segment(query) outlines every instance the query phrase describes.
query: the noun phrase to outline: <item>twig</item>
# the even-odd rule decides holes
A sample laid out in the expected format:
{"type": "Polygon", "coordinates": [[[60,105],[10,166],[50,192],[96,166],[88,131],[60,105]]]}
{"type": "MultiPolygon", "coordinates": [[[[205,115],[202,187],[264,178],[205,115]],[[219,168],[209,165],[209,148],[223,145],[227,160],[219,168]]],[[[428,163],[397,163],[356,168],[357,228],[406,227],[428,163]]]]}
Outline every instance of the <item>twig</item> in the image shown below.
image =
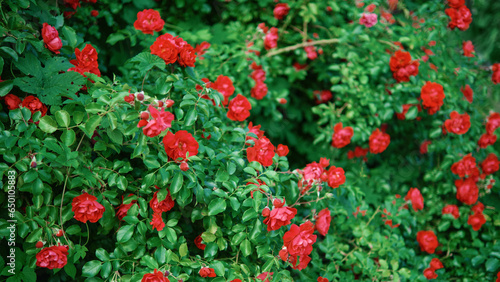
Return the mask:
{"type": "Polygon", "coordinates": [[[269,57],[277,55],[283,53],[292,51],[301,48],[311,46],[320,45],[324,45],[337,43],[341,40],[334,38],[336,39],[328,39],[306,42],[294,45],[283,48],[277,49],[271,51],[266,54],[266,57],[269,57]]]}

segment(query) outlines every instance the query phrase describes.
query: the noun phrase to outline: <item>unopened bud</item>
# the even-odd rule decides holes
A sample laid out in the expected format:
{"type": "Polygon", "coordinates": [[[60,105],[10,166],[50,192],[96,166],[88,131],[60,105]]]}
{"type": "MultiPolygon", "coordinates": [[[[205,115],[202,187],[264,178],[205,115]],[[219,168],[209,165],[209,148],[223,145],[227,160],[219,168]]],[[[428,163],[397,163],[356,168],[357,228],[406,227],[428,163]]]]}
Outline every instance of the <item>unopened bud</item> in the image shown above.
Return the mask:
{"type": "Polygon", "coordinates": [[[141,119],[144,120],[145,120],[149,119],[149,115],[150,116],[148,112],[142,112],[140,116],[141,119]]]}
{"type": "Polygon", "coordinates": [[[36,248],[42,248],[44,245],[45,244],[41,241],[38,241],[36,244],[36,248]]]}
{"type": "Polygon", "coordinates": [[[189,169],[189,165],[185,162],[182,162],[180,165],[180,169],[183,171],[187,171],[189,169]]]}
{"type": "Polygon", "coordinates": [[[139,101],[143,101],[144,99],[144,94],[143,92],[140,92],[136,93],[136,96],[139,101]]]}
{"type": "Polygon", "coordinates": [[[156,102],[158,103],[158,107],[163,107],[164,104],[163,101],[159,100],[156,102]]]}
{"type": "Polygon", "coordinates": [[[169,108],[173,106],[175,102],[173,100],[169,99],[165,101],[165,105],[168,109],[169,108]]]}

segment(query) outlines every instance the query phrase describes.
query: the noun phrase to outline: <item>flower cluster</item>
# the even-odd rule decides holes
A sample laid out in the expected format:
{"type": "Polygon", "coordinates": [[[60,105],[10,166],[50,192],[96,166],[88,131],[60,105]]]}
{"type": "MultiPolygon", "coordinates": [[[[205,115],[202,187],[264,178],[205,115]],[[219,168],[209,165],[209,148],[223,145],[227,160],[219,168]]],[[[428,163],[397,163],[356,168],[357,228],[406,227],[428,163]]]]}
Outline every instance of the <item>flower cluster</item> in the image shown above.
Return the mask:
{"type": "Polygon", "coordinates": [[[173,64],[177,61],[181,67],[195,67],[196,57],[197,57],[194,49],[191,45],[178,36],[174,37],[170,34],[166,33],[156,38],[155,42],[150,46],[151,54],[156,55],[163,59],[166,64],[173,64]]]}
{"type": "Polygon", "coordinates": [[[416,76],[419,71],[419,60],[414,60],[412,61],[410,53],[405,51],[397,50],[394,54],[390,59],[390,68],[393,73],[393,77],[399,82],[408,82],[410,77],[411,76],[416,76]]]}
{"type": "Polygon", "coordinates": [[[262,68],[262,66],[258,65],[254,62],[253,62],[250,67],[254,70],[253,71],[250,76],[254,81],[255,83],[251,90],[251,96],[256,99],[259,100],[263,99],[267,94],[268,90],[266,83],[264,82],[266,78],[266,73],[262,68]]]}
{"type": "Polygon", "coordinates": [[[446,9],[445,12],[450,18],[450,21],[447,26],[452,29],[458,28],[463,31],[467,30],[472,21],[472,16],[471,12],[465,4],[465,1],[461,0],[452,0],[447,2],[450,7],[446,9]]]}
{"type": "MultiPolygon", "coordinates": [[[[168,192],[167,196],[161,201],[158,200],[158,191],[155,192],[152,199],[150,200],[149,205],[152,209],[153,211],[153,215],[152,220],[149,225],[152,225],[153,229],[157,229],[157,231],[162,231],[165,226],[165,224],[162,217],[163,212],[166,212],[170,210],[174,207],[175,203],[172,199],[169,190],[167,190],[168,192]]],[[[159,189],[159,186],[154,186],[158,189],[159,189]]]]}
{"type": "Polygon", "coordinates": [[[428,279],[435,279],[439,276],[435,273],[435,271],[444,267],[441,261],[437,258],[433,258],[430,263],[428,269],[427,267],[424,271],[424,276],[428,279]]]}

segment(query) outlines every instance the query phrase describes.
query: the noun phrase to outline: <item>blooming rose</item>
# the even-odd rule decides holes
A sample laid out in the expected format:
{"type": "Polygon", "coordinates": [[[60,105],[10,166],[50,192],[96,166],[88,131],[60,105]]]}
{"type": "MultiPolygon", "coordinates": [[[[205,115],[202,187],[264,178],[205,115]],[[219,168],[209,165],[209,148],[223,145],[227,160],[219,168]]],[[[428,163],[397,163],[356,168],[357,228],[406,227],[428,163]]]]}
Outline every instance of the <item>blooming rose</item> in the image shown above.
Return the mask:
{"type": "Polygon", "coordinates": [[[31,95],[23,99],[21,106],[29,109],[33,115],[36,111],[40,111],[41,112],[41,116],[45,116],[47,111],[47,107],[37,98],[31,95]]]}
{"type": "Polygon", "coordinates": [[[174,38],[171,34],[166,33],[156,38],[155,42],[150,46],[151,54],[156,55],[163,59],[166,64],[172,64],[176,62],[178,58],[179,50],[174,38]]]}
{"type": "Polygon", "coordinates": [[[46,23],[44,23],[42,29],[42,37],[44,42],[44,46],[48,49],[56,54],[59,54],[62,47],[62,42],[60,38],[59,37],[58,31],[52,26],[51,26],[46,23]]]}
{"type": "Polygon", "coordinates": [[[345,175],[343,168],[332,166],[331,166],[327,172],[327,177],[328,177],[327,181],[329,186],[334,189],[345,183],[346,178],[345,175]]]}
{"type": "Polygon", "coordinates": [[[308,264],[311,260],[311,257],[307,256],[300,256],[300,263],[297,264],[297,262],[298,256],[289,256],[291,257],[287,260],[291,263],[293,269],[299,270],[300,271],[306,268],[308,264]]]}
{"type": "Polygon", "coordinates": [[[436,270],[440,269],[444,267],[441,261],[437,258],[433,258],[430,263],[430,268],[434,270],[436,270]]]}
{"type": "Polygon", "coordinates": [[[134,23],[134,28],[141,31],[146,34],[150,34],[153,35],[153,32],[156,31],[158,32],[162,30],[165,23],[161,18],[160,14],[158,11],[151,9],[146,9],[137,13],[137,19],[134,23]]]}
{"type": "Polygon", "coordinates": [[[197,57],[201,60],[202,60],[205,58],[201,56],[206,53],[206,50],[210,48],[211,44],[205,41],[200,44],[197,44],[195,48],[194,49],[195,52],[197,57]]]}
{"type": "Polygon", "coordinates": [[[316,183],[320,183],[321,179],[321,177],[324,173],[324,167],[327,167],[320,164],[316,162],[311,162],[313,163],[307,164],[305,168],[299,172],[302,176],[302,178],[298,184],[301,189],[301,193],[303,194],[309,190],[315,182],[316,183]]]}
{"type": "Polygon", "coordinates": [[[414,211],[422,210],[424,207],[424,201],[423,197],[420,192],[418,188],[410,188],[410,189],[404,199],[406,201],[410,200],[412,204],[414,211]]]}
{"type": "Polygon", "coordinates": [[[489,146],[489,145],[493,145],[497,140],[497,136],[493,134],[490,134],[486,133],[482,135],[478,141],[478,146],[481,148],[485,148],[489,146]]]}
{"type": "Polygon", "coordinates": [[[390,143],[390,135],[381,131],[377,128],[378,129],[374,130],[369,138],[369,143],[370,153],[374,154],[378,154],[381,153],[386,150],[390,143]]]}
{"type": "Polygon", "coordinates": [[[436,279],[438,276],[432,268],[426,268],[423,273],[425,278],[429,279],[427,280],[436,279]]]}
{"type": "Polygon", "coordinates": [[[353,128],[348,126],[347,127],[343,127],[342,123],[340,122],[335,125],[334,129],[334,133],[332,136],[332,146],[337,148],[341,148],[347,146],[350,142],[353,135],[353,128]]]}
{"type": "Polygon", "coordinates": [[[271,279],[272,281],[273,272],[264,272],[262,273],[255,278],[262,280],[264,282],[269,282],[270,280],[268,279],[271,279]]]}
{"type": "Polygon", "coordinates": [[[438,240],[436,236],[433,231],[419,231],[417,234],[417,242],[419,243],[421,250],[426,252],[430,254],[433,254],[438,246],[438,240]]]}
{"type": "Polygon", "coordinates": [[[397,50],[394,54],[390,59],[390,68],[393,73],[393,77],[399,82],[408,82],[410,76],[416,76],[418,73],[419,61],[415,60],[412,61],[410,53],[405,51],[397,50]]]}
{"type": "Polygon", "coordinates": [[[228,110],[227,115],[228,118],[235,121],[243,121],[250,116],[251,105],[247,98],[244,96],[240,94],[239,94],[229,102],[228,110]]]}
{"type": "Polygon", "coordinates": [[[289,12],[290,8],[287,3],[278,3],[275,7],[273,11],[274,17],[279,20],[282,20],[289,12]]]}
{"type": "Polygon", "coordinates": [[[248,126],[248,132],[246,136],[246,141],[251,140],[255,141],[254,142],[259,138],[263,137],[265,132],[261,130],[260,131],[261,125],[255,125],[254,127],[252,122],[250,122],[248,126]],[[251,136],[248,135],[248,133],[253,133],[258,136],[255,138],[251,136]]]}
{"type": "Polygon", "coordinates": [[[21,104],[21,99],[15,95],[11,94],[8,94],[4,97],[3,98],[8,109],[11,110],[18,109],[21,104]]]}
{"type": "Polygon", "coordinates": [[[216,90],[224,96],[223,106],[227,105],[228,101],[228,98],[234,93],[235,89],[235,88],[232,81],[229,77],[223,75],[219,75],[214,83],[212,83],[211,87],[216,90]]]}
{"type": "Polygon", "coordinates": [[[468,131],[471,125],[470,118],[470,117],[467,113],[461,114],[455,111],[454,111],[450,113],[450,119],[446,120],[444,124],[448,132],[454,133],[459,135],[464,134],[468,131]]]}
{"type": "Polygon", "coordinates": [[[465,0],[447,0],[448,4],[451,8],[456,8],[456,9],[460,8],[460,7],[465,5],[465,0]]]}
{"type": "Polygon", "coordinates": [[[476,164],[476,159],[470,154],[468,154],[465,156],[459,161],[453,164],[451,168],[452,173],[456,174],[457,175],[462,178],[462,177],[469,176],[475,176],[479,175],[479,170],[476,164]]]}
{"type": "Polygon", "coordinates": [[[179,57],[178,62],[180,66],[185,67],[195,67],[196,58],[196,54],[194,49],[191,45],[186,43],[180,50],[179,53],[179,57]]]}
{"type": "Polygon", "coordinates": [[[92,10],[91,12],[91,16],[93,17],[97,17],[99,14],[100,13],[96,10],[92,10]]]}
{"type": "Polygon", "coordinates": [[[317,278],[317,282],[329,282],[329,280],[327,278],[319,277],[317,278]]]}
{"type": "Polygon", "coordinates": [[[485,207],[483,206],[485,205],[480,202],[477,203],[477,204],[472,207],[471,211],[475,213],[481,213],[483,212],[485,207]]]}
{"type": "Polygon", "coordinates": [[[448,27],[452,29],[452,30],[456,28],[456,27],[463,31],[468,30],[469,26],[472,21],[472,15],[469,9],[464,5],[457,9],[451,8],[446,9],[445,12],[450,18],[450,23],[449,21],[448,27]]]}
{"type": "Polygon", "coordinates": [[[326,209],[321,210],[316,217],[315,229],[323,236],[326,236],[330,227],[331,218],[331,214],[328,208],[324,208],[326,209]]]}
{"type": "Polygon", "coordinates": [[[261,137],[256,141],[254,146],[247,149],[247,157],[249,162],[255,161],[259,162],[262,166],[269,166],[273,164],[272,158],[274,157],[275,151],[274,153],[275,148],[269,140],[269,139],[265,137],[261,137]]]}
{"type": "Polygon", "coordinates": [[[445,96],[442,85],[432,82],[428,81],[421,89],[421,97],[424,108],[428,109],[429,114],[434,114],[443,105],[443,101],[445,96]]]}
{"type": "Polygon", "coordinates": [[[499,170],[499,168],[500,162],[498,158],[494,153],[490,153],[483,161],[481,164],[481,168],[484,174],[489,175],[494,173],[499,170]]]}
{"type": "Polygon", "coordinates": [[[171,123],[175,117],[171,112],[165,111],[165,108],[161,108],[161,111],[160,111],[151,105],[149,105],[148,110],[151,114],[152,120],[149,121],[143,129],[143,133],[147,136],[152,137],[158,136],[162,132],[167,129],[171,127],[171,123]]]}
{"type": "Polygon", "coordinates": [[[365,27],[369,28],[373,26],[378,22],[377,15],[378,14],[370,13],[363,13],[362,16],[359,21],[359,24],[364,25],[365,25],[365,27]]]}
{"type": "Polygon", "coordinates": [[[278,155],[278,156],[282,157],[286,156],[289,152],[288,146],[280,144],[279,144],[277,149],[276,151],[278,155]]]}
{"type": "Polygon", "coordinates": [[[488,134],[493,134],[496,129],[500,127],[500,113],[493,112],[495,113],[491,113],[488,117],[486,126],[486,130],[488,134]]]}
{"type": "Polygon", "coordinates": [[[466,85],[464,89],[464,87],[461,87],[461,91],[464,97],[470,103],[474,102],[473,101],[473,91],[469,85],[466,85]]]}
{"type": "Polygon", "coordinates": [[[313,235],[314,229],[314,225],[310,221],[306,221],[306,222],[300,225],[300,227],[295,224],[292,225],[289,231],[286,232],[283,237],[284,246],[289,254],[293,256],[305,256],[309,255],[312,251],[312,245],[316,242],[317,236],[313,235]]]}
{"type": "Polygon", "coordinates": [[[324,103],[328,101],[333,98],[331,91],[329,90],[317,90],[313,92],[313,94],[317,104],[324,103]]]}
{"type": "Polygon", "coordinates": [[[199,146],[198,142],[195,139],[190,133],[184,130],[179,130],[175,135],[170,131],[164,136],[163,141],[164,147],[167,154],[172,160],[179,162],[180,157],[183,161],[186,157],[189,152],[189,156],[193,156],[197,155],[199,146]]]}
{"type": "MultiPolygon", "coordinates": [[[[123,203],[123,195],[122,198],[122,204],[115,209],[117,209],[116,214],[119,220],[123,220],[123,218],[127,215],[128,211],[132,206],[133,205],[137,203],[137,200],[132,200],[130,203],[126,204],[123,203]]],[[[132,196],[134,194],[129,194],[128,197],[132,196]]]]}
{"type": "MultiPolygon", "coordinates": [[[[153,197],[150,201],[149,204],[153,211],[156,212],[166,212],[170,210],[174,207],[175,203],[171,197],[170,191],[168,190],[167,189],[168,193],[166,197],[166,198],[159,202],[157,197],[158,191],[155,192],[153,197]]],[[[157,186],[154,187],[158,188],[157,186]]]]}
{"type": "Polygon", "coordinates": [[[155,229],[158,231],[162,231],[165,226],[165,224],[162,217],[162,212],[154,212],[153,215],[152,220],[150,223],[152,226],[153,231],[155,229]]]}
{"type": "Polygon", "coordinates": [[[316,47],[314,46],[308,46],[304,47],[304,49],[306,52],[308,59],[313,60],[314,60],[318,57],[318,53],[316,51],[316,47]]]}
{"type": "Polygon", "coordinates": [[[474,57],[473,51],[474,52],[474,46],[472,42],[470,41],[464,41],[462,46],[464,54],[464,56],[469,57],[474,57]]]}
{"type": "Polygon", "coordinates": [[[456,198],[463,203],[469,205],[473,205],[478,199],[478,195],[479,191],[475,181],[471,178],[468,178],[464,180],[460,179],[461,180],[455,180],[455,185],[457,189],[457,191],[456,198]]]}
{"type": "Polygon", "coordinates": [[[71,7],[74,11],[75,9],[76,11],[77,7],[80,7],[80,0],[64,0],[64,2],[67,7],[71,7]]]}
{"type": "Polygon", "coordinates": [[[421,154],[425,154],[428,153],[428,145],[432,144],[432,142],[428,140],[425,141],[424,140],[420,146],[420,150],[419,148],[421,154]]]}
{"type": "Polygon", "coordinates": [[[74,213],[74,218],[79,221],[85,223],[89,221],[93,223],[97,222],[102,216],[105,210],[105,209],[101,204],[96,201],[97,199],[96,197],[87,193],[85,193],[72,199],[72,210],[74,213]]]}
{"type": "Polygon", "coordinates": [[[268,90],[267,86],[264,82],[259,80],[260,81],[256,81],[256,83],[252,89],[251,90],[251,96],[256,99],[259,100],[263,99],[267,94],[268,90]]]}
{"type": "Polygon", "coordinates": [[[469,216],[467,223],[473,227],[471,228],[475,231],[478,231],[482,226],[482,225],[486,223],[486,220],[482,212],[474,212],[474,214],[469,216]]]}
{"type": "Polygon", "coordinates": [[[141,281],[142,282],[169,282],[169,279],[165,277],[161,271],[157,271],[157,269],[154,269],[154,273],[148,273],[144,275],[141,281]]]}
{"type": "Polygon", "coordinates": [[[366,156],[369,150],[369,148],[362,149],[364,148],[357,146],[354,151],[350,150],[348,153],[348,158],[351,159],[355,158],[355,157],[359,158],[360,157],[364,157],[364,158],[366,162],[366,156]]]}
{"type": "Polygon", "coordinates": [[[195,238],[194,242],[197,248],[202,249],[200,250],[204,250],[206,247],[206,245],[202,243],[203,239],[202,239],[201,235],[199,235],[195,238]]]}
{"type": "Polygon", "coordinates": [[[500,63],[495,63],[497,64],[493,64],[492,68],[493,72],[492,77],[492,81],[495,85],[496,84],[500,83],[500,63]]]}
{"type": "Polygon", "coordinates": [[[272,49],[277,47],[278,35],[278,29],[274,27],[272,27],[266,35],[264,41],[264,46],[266,50],[272,49]]]}
{"type": "Polygon", "coordinates": [[[51,269],[59,269],[64,267],[67,263],[68,247],[66,246],[53,246],[47,247],[42,249],[41,251],[36,254],[36,265],[40,267],[51,269]]]}
{"type": "Polygon", "coordinates": [[[281,226],[285,226],[290,224],[292,219],[294,218],[298,211],[294,208],[288,207],[284,207],[286,200],[280,201],[276,199],[273,201],[273,206],[274,206],[272,210],[266,207],[263,211],[263,215],[265,218],[263,222],[267,225],[267,231],[278,230],[281,226]]]}
{"type": "Polygon", "coordinates": [[[85,76],[84,73],[87,72],[95,74],[100,77],[101,75],[100,71],[98,67],[98,54],[95,48],[91,44],[87,44],[81,51],[76,47],[75,52],[76,60],[70,60],[70,63],[75,66],[67,70],[69,71],[75,71],[85,76]]]}
{"type": "Polygon", "coordinates": [[[199,270],[199,275],[204,278],[209,277],[216,277],[216,276],[215,272],[213,268],[203,267],[199,270]]]}
{"type": "Polygon", "coordinates": [[[460,216],[458,207],[455,205],[445,205],[447,206],[443,207],[442,212],[443,216],[445,214],[451,214],[456,219],[460,218],[458,217],[460,216]]]}

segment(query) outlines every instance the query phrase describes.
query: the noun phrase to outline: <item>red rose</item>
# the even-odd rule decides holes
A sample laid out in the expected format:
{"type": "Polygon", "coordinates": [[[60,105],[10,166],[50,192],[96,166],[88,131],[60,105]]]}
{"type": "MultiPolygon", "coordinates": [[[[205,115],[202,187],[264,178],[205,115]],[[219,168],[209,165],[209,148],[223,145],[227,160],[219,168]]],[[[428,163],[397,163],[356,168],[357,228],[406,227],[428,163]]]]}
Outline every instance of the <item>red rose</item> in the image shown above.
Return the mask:
{"type": "Polygon", "coordinates": [[[201,249],[199,250],[204,250],[206,247],[206,245],[202,243],[203,239],[202,239],[201,235],[199,235],[195,238],[194,242],[197,248],[201,249]]]}
{"type": "Polygon", "coordinates": [[[326,158],[320,158],[320,160],[319,164],[323,167],[325,168],[329,166],[330,164],[330,160],[326,158]]]}
{"type": "Polygon", "coordinates": [[[70,60],[70,63],[76,66],[67,70],[70,71],[75,71],[85,76],[84,73],[87,72],[95,74],[100,77],[101,75],[100,71],[98,68],[98,54],[95,48],[91,44],[87,44],[81,51],[76,47],[75,52],[76,60],[70,60]]]}
{"type": "Polygon", "coordinates": [[[260,131],[261,125],[259,125],[253,126],[253,123],[251,121],[248,126],[248,132],[246,136],[246,141],[251,140],[255,141],[254,142],[259,138],[263,137],[265,132],[261,130],[260,131]],[[248,133],[254,133],[256,136],[257,134],[257,139],[248,135],[248,133]]]}
{"type": "Polygon", "coordinates": [[[458,207],[455,205],[445,205],[447,206],[443,207],[442,212],[443,216],[445,214],[451,214],[456,219],[460,218],[458,217],[460,216],[458,207]]]}
{"type": "Polygon", "coordinates": [[[282,20],[289,12],[290,8],[287,3],[278,3],[275,7],[273,11],[274,17],[279,20],[282,20]]]}
{"type": "Polygon", "coordinates": [[[97,198],[95,196],[85,193],[72,199],[72,210],[74,213],[74,218],[79,221],[85,223],[88,221],[95,223],[103,216],[105,209],[101,204],[97,202],[97,198]]]}
{"type": "Polygon", "coordinates": [[[234,121],[243,121],[250,116],[251,105],[247,98],[244,96],[240,94],[239,94],[229,102],[228,110],[227,115],[228,118],[234,121]]]}
{"type": "Polygon", "coordinates": [[[162,212],[154,212],[153,215],[152,220],[150,223],[152,226],[153,231],[155,229],[158,231],[162,231],[165,226],[165,224],[162,217],[162,212]]]}
{"type": "Polygon", "coordinates": [[[455,9],[456,8],[449,8],[445,10],[445,13],[450,17],[450,21],[448,25],[448,27],[452,29],[452,30],[456,28],[456,27],[463,31],[468,30],[469,26],[472,21],[472,16],[470,10],[464,5],[459,8],[455,9]]]}
{"type": "Polygon", "coordinates": [[[164,20],[162,20],[159,12],[152,9],[146,9],[137,13],[137,19],[134,23],[134,28],[141,31],[146,34],[150,34],[153,35],[153,32],[156,31],[158,32],[162,30],[165,23],[164,20]]]}
{"type": "Polygon", "coordinates": [[[345,183],[346,178],[345,175],[343,168],[332,166],[331,166],[327,172],[328,181],[327,181],[329,186],[334,189],[345,183]]]}
{"type": "Polygon", "coordinates": [[[266,50],[272,49],[277,47],[278,35],[278,29],[274,27],[272,27],[266,35],[264,41],[264,46],[266,50]]]}
{"type": "Polygon", "coordinates": [[[267,94],[268,90],[267,85],[262,81],[256,81],[256,83],[252,89],[251,90],[251,97],[256,98],[254,99],[260,100],[264,98],[267,94]]]}
{"type": "Polygon", "coordinates": [[[469,205],[473,205],[478,199],[478,192],[479,194],[478,188],[475,181],[471,178],[468,178],[464,180],[460,179],[461,180],[455,180],[455,185],[457,189],[457,191],[456,198],[463,203],[469,205]]]}
{"type": "Polygon", "coordinates": [[[428,152],[428,144],[429,146],[432,142],[428,140],[427,140],[423,142],[422,143],[420,146],[420,153],[423,154],[427,154],[428,152]]]}
{"type": "Polygon", "coordinates": [[[332,99],[333,96],[330,90],[317,90],[313,92],[313,94],[317,104],[324,103],[325,103],[331,99],[332,99]]]}
{"type": "Polygon", "coordinates": [[[465,156],[459,161],[453,164],[451,168],[452,173],[456,174],[457,175],[462,178],[466,176],[473,176],[475,177],[479,175],[479,170],[476,164],[476,159],[470,154],[468,154],[465,156]]]}
{"type": "Polygon", "coordinates": [[[41,251],[36,254],[36,265],[40,267],[51,269],[59,269],[64,267],[67,263],[68,247],[66,246],[53,246],[47,247],[42,249],[41,251]]]}
{"type": "Polygon", "coordinates": [[[490,134],[486,133],[482,135],[478,141],[478,146],[481,148],[485,148],[489,146],[489,145],[493,145],[497,140],[497,136],[493,134],[490,134]]]}
{"type": "Polygon", "coordinates": [[[300,258],[300,262],[298,265],[297,262],[298,257],[296,256],[290,256],[289,260],[288,260],[291,264],[293,269],[299,270],[300,271],[306,268],[311,259],[309,256],[301,256],[300,258]]]}
{"type": "Polygon", "coordinates": [[[234,279],[229,282],[242,282],[242,280],[240,279],[234,279]]]}
{"type": "Polygon", "coordinates": [[[498,158],[494,153],[490,153],[483,161],[481,164],[481,168],[484,174],[489,175],[494,173],[499,170],[499,168],[500,162],[498,158]]]}
{"type": "Polygon", "coordinates": [[[276,151],[278,155],[278,156],[282,157],[287,156],[287,155],[289,152],[288,146],[280,144],[279,144],[277,149],[276,151]]]}
{"type": "Polygon", "coordinates": [[[154,273],[148,273],[144,275],[141,281],[142,282],[169,282],[169,279],[165,277],[161,271],[157,271],[157,269],[154,269],[154,273]]]}
{"type": "Polygon", "coordinates": [[[314,229],[314,225],[310,221],[306,221],[306,222],[300,225],[300,227],[295,224],[292,225],[289,231],[286,232],[283,237],[284,246],[289,254],[293,256],[306,256],[310,254],[313,250],[312,245],[316,242],[317,236],[313,235],[314,229]]]}
{"type": "Polygon", "coordinates": [[[271,279],[272,281],[273,272],[264,272],[262,273],[255,278],[262,280],[264,282],[269,282],[270,280],[268,279],[271,279]]]}
{"type": "Polygon", "coordinates": [[[207,49],[210,48],[211,44],[205,41],[200,44],[197,44],[195,48],[194,49],[195,52],[197,57],[201,60],[202,60],[205,58],[201,56],[205,54],[207,49]]]}
{"type": "Polygon", "coordinates": [[[390,143],[390,138],[389,134],[383,132],[378,129],[374,130],[369,138],[369,145],[370,153],[374,154],[378,154],[383,152],[386,150],[390,143]]]}
{"type": "Polygon", "coordinates": [[[216,90],[224,96],[223,106],[227,105],[228,101],[228,98],[234,93],[235,89],[233,85],[233,83],[229,77],[221,75],[219,75],[214,83],[213,82],[211,88],[216,90]]]}
{"type": "Polygon", "coordinates": [[[157,195],[158,191],[155,192],[153,197],[150,201],[149,204],[153,211],[161,213],[162,212],[166,212],[170,210],[174,207],[175,203],[171,197],[170,191],[168,189],[168,193],[165,199],[160,202],[158,200],[157,195]]]}
{"type": "Polygon", "coordinates": [[[500,114],[495,112],[493,113],[491,113],[488,117],[486,126],[486,130],[488,134],[493,134],[496,129],[500,127],[500,114]]]}
{"type": "Polygon", "coordinates": [[[442,85],[432,82],[428,81],[421,89],[421,95],[422,103],[425,109],[428,109],[429,114],[434,114],[443,105],[443,101],[445,96],[442,85]]]}
{"type": "Polygon", "coordinates": [[[332,136],[332,146],[337,148],[341,148],[347,146],[351,141],[351,139],[353,135],[353,128],[348,126],[347,127],[343,127],[342,123],[340,122],[335,125],[334,129],[334,133],[332,136]]]}
{"type": "MultiPolygon", "coordinates": [[[[117,207],[116,216],[120,219],[118,220],[123,220],[123,218],[127,215],[128,211],[132,206],[133,205],[137,203],[137,200],[132,200],[129,204],[125,204],[123,203],[119,206],[117,207]]],[[[134,194],[129,194],[129,197],[133,195],[134,194]]],[[[122,197],[122,202],[123,200],[123,195],[122,197]]]]}
{"type": "Polygon", "coordinates": [[[182,162],[186,157],[189,152],[189,156],[193,156],[197,155],[199,146],[198,142],[195,139],[190,133],[184,130],[180,130],[174,134],[170,131],[164,136],[163,141],[164,147],[167,154],[171,159],[178,162],[182,162]],[[180,157],[183,160],[179,160],[180,157]]]}
{"type": "Polygon", "coordinates": [[[410,76],[416,76],[418,73],[419,61],[415,60],[412,61],[410,53],[405,51],[397,50],[391,58],[389,63],[391,71],[393,72],[393,77],[399,82],[408,82],[410,76]]]}
{"type": "Polygon", "coordinates": [[[422,210],[424,207],[424,201],[423,197],[418,189],[419,188],[410,188],[410,189],[404,199],[406,201],[410,200],[412,204],[414,211],[422,210]]]}
{"type": "MultiPolygon", "coordinates": [[[[15,95],[11,94],[8,94],[4,97],[3,98],[8,109],[11,110],[18,109],[21,104],[21,99],[15,95]]],[[[33,97],[32,95],[31,97],[33,97]]]]}
{"type": "Polygon", "coordinates": [[[464,56],[469,57],[474,57],[473,51],[474,52],[475,52],[473,43],[470,41],[464,41],[463,44],[462,49],[463,47],[464,56]]]}
{"type": "MultiPolygon", "coordinates": [[[[266,77],[266,73],[262,68],[260,65],[258,68],[254,69],[254,70],[250,75],[250,76],[253,80],[257,82],[258,81],[265,81],[266,77]]],[[[255,62],[251,63],[254,64],[255,62]]]]}
{"type": "Polygon", "coordinates": [[[436,236],[433,231],[419,231],[417,234],[417,242],[419,243],[421,250],[430,254],[433,254],[438,246],[438,240],[436,236]]]}
{"type": "Polygon", "coordinates": [[[304,49],[306,52],[308,59],[313,60],[314,60],[318,57],[318,53],[316,51],[316,47],[314,46],[308,46],[304,47],[304,49]]]}
{"type": "Polygon", "coordinates": [[[97,17],[99,14],[100,13],[96,10],[92,10],[91,12],[91,16],[93,17],[97,17]]]}
{"type": "Polygon", "coordinates": [[[434,279],[436,279],[438,276],[433,269],[429,268],[426,268],[423,273],[425,277],[429,280],[434,279]]]}
{"type": "Polygon", "coordinates": [[[265,137],[261,137],[256,141],[254,146],[247,149],[247,157],[249,162],[255,161],[259,162],[262,166],[269,166],[273,164],[273,158],[275,153],[274,150],[275,148],[269,140],[265,137]]]}
{"type": "Polygon", "coordinates": [[[324,208],[326,209],[321,210],[316,217],[317,218],[316,220],[315,227],[322,236],[326,236],[330,227],[331,219],[331,214],[328,208],[324,208]]]}
{"type": "Polygon", "coordinates": [[[329,280],[327,278],[319,277],[317,278],[317,282],[329,282],[329,280]]]}
{"type": "Polygon", "coordinates": [[[51,26],[46,23],[44,23],[41,31],[44,44],[45,47],[56,54],[59,54],[62,47],[62,42],[60,38],[59,37],[58,31],[52,26],[51,26]]]}
{"type": "Polygon", "coordinates": [[[473,101],[473,91],[469,85],[466,85],[464,89],[464,87],[461,87],[461,91],[464,97],[470,103],[474,102],[473,101]]]}
{"type": "Polygon", "coordinates": [[[199,275],[204,278],[209,277],[216,277],[216,276],[215,272],[213,268],[202,267],[199,272],[199,275]]]}
{"type": "Polygon", "coordinates": [[[454,111],[450,113],[450,119],[446,120],[444,124],[448,132],[454,133],[459,135],[464,134],[468,131],[471,125],[470,118],[470,117],[467,113],[461,114],[455,111],[454,111]]]}
{"type": "Polygon", "coordinates": [[[178,63],[183,67],[195,67],[196,58],[196,54],[194,49],[190,44],[186,44],[180,49],[178,63]]]}
{"type": "Polygon", "coordinates": [[[482,212],[474,212],[474,214],[469,216],[467,223],[473,227],[471,228],[475,231],[478,231],[482,226],[482,225],[486,223],[486,220],[482,212]]]}
{"type": "Polygon", "coordinates": [[[263,222],[267,225],[267,231],[277,230],[281,228],[282,226],[286,226],[290,224],[292,219],[294,218],[298,211],[294,208],[288,207],[284,207],[285,201],[274,200],[273,203],[273,209],[269,213],[269,215],[266,214],[263,222]]]}
{"type": "Polygon", "coordinates": [[[500,83],[500,63],[497,63],[492,66],[493,73],[492,76],[492,81],[495,85],[496,84],[500,83]]]}
{"type": "Polygon", "coordinates": [[[36,111],[40,111],[41,112],[41,116],[45,116],[47,111],[47,107],[37,98],[31,95],[23,99],[21,106],[29,109],[33,115],[36,111]]]}
{"type": "Polygon", "coordinates": [[[301,188],[301,193],[303,194],[308,190],[311,188],[314,183],[320,183],[321,179],[321,177],[325,171],[323,166],[322,165],[317,163],[318,162],[312,162],[314,163],[307,164],[305,168],[299,172],[302,176],[302,178],[299,183],[299,188],[301,188]]]}
{"type": "Polygon", "coordinates": [[[149,105],[148,110],[151,114],[152,120],[148,121],[143,129],[143,133],[147,136],[152,137],[158,136],[162,132],[167,129],[171,127],[171,123],[175,117],[172,113],[167,111],[163,107],[160,111],[151,105],[149,105]]]}
{"type": "Polygon", "coordinates": [[[472,207],[471,211],[475,213],[481,213],[483,212],[485,207],[483,206],[485,205],[480,202],[477,203],[477,204],[472,207]]]}
{"type": "Polygon", "coordinates": [[[460,8],[460,7],[465,5],[465,0],[447,0],[448,4],[451,8],[456,8],[456,9],[460,8]]]}
{"type": "Polygon", "coordinates": [[[75,9],[76,11],[77,7],[80,7],[80,0],[64,0],[64,2],[67,7],[71,7],[74,11],[75,9]]]}
{"type": "Polygon", "coordinates": [[[437,258],[433,258],[430,263],[430,268],[434,270],[436,270],[440,269],[444,267],[441,261],[437,258]]]}
{"type": "Polygon", "coordinates": [[[150,46],[151,54],[156,55],[163,59],[166,64],[172,64],[177,61],[179,52],[178,47],[172,35],[166,33],[156,38],[155,42],[150,46]]]}

